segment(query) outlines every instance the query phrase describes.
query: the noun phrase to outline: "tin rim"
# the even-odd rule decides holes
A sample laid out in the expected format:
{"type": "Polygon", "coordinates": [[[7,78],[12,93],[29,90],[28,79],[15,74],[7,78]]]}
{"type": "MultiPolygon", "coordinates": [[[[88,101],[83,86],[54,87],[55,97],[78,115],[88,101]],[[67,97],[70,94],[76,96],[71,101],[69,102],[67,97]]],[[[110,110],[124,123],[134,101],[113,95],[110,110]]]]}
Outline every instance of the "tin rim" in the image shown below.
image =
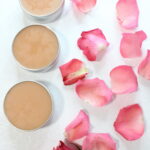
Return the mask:
{"type": "Polygon", "coordinates": [[[53,95],[48,87],[44,84],[39,81],[31,80],[26,80],[18,82],[11,87],[7,92],[4,98],[3,107],[3,111],[9,123],[14,127],[20,130],[27,131],[33,131],[37,130],[41,128],[45,125],[48,123],[46,122],[48,122],[52,119],[54,112],[54,99],[53,95]],[[19,84],[23,83],[24,82],[33,82],[40,85],[41,86],[46,90],[49,95],[51,99],[51,103],[52,107],[51,112],[49,116],[46,121],[44,121],[39,127],[32,129],[28,129],[30,130],[26,129],[22,129],[14,125],[9,119],[5,111],[5,105],[6,97],[13,87],[14,87],[19,84]]]}
{"type": "Polygon", "coordinates": [[[24,12],[33,17],[40,17],[38,18],[42,17],[46,17],[50,16],[54,14],[62,8],[64,4],[65,0],[61,0],[60,6],[55,10],[49,13],[41,15],[39,15],[32,13],[25,8],[22,3],[22,0],[19,0],[20,5],[24,12]]]}
{"type": "Polygon", "coordinates": [[[31,24],[33,25],[29,25],[21,29],[15,36],[13,40],[12,44],[11,48],[12,46],[12,53],[15,60],[20,67],[26,70],[35,72],[42,71],[49,68],[53,67],[53,66],[57,61],[60,54],[60,48],[61,50],[60,42],[59,37],[58,39],[57,33],[50,28],[44,25],[38,24],[31,24]],[[55,35],[58,42],[58,50],[57,54],[55,58],[52,62],[47,65],[37,69],[31,68],[29,68],[21,64],[17,59],[14,54],[14,52],[13,45],[16,38],[23,30],[29,27],[31,27],[32,26],[40,26],[44,27],[50,31],[55,35]]]}

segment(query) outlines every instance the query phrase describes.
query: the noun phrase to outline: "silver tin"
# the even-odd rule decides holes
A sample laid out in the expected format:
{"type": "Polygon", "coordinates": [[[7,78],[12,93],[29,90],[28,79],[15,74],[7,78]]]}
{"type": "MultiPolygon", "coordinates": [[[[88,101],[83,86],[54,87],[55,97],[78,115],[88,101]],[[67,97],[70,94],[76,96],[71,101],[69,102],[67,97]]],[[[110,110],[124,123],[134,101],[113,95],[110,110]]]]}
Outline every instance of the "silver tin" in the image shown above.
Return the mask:
{"type": "Polygon", "coordinates": [[[52,119],[54,111],[54,99],[53,95],[50,90],[45,84],[40,82],[41,81],[28,80],[24,80],[26,81],[22,81],[15,84],[9,89],[4,98],[3,106],[3,110],[6,117],[10,124],[14,126],[15,128],[25,131],[34,131],[43,127],[52,119]],[[4,106],[5,106],[5,101],[6,97],[12,88],[16,86],[18,84],[23,83],[24,82],[33,82],[38,84],[42,86],[49,94],[51,98],[52,109],[51,113],[49,117],[42,125],[37,128],[31,130],[27,130],[19,128],[18,128],[14,125],[11,123],[11,120],[10,122],[6,114],[4,106]]]}
{"type": "Polygon", "coordinates": [[[45,72],[52,68],[57,62],[59,57],[60,51],[61,50],[60,41],[56,33],[56,32],[53,31],[53,30],[46,26],[39,24],[35,24],[27,26],[19,31],[16,35],[12,43],[12,53],[15,61],[22,69],[33,72],[45,72]],[[22,65],[16,58],[13,52],[13,45],[14,41],[18,34],[26,28],[30,27],[31,26],[36,26],[37,25],[45,27],[55,34],[57,38],[58,42],[58,52],[56,57],[53,62],[44,67],[36,69],[34,69],[28,68],[22,65]]]}
{"type": "Polygon", "coordinates": [[[54,21],[58,18],[59,18],[62,13],[64,6],[65,0],[62,0],[62,1],[59,7],[54,11],[50,13],[43,15],[39,15],[33,14],[23,7],[21,0],[19,0],[20,5],[26,17],[33,21],[36,21],[42,23],[46,23],[54,21]]]}

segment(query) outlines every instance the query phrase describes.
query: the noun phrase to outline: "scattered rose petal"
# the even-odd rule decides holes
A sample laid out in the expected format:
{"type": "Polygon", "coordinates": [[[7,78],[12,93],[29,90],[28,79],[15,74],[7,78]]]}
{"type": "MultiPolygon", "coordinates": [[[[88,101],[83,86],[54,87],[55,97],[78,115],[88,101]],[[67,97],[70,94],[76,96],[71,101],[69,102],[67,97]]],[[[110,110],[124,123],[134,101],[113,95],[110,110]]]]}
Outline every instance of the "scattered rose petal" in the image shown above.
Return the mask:
{"type": "Polygon", "coordinates": [[[54,147],[53,150],[80,150],[80,149],[77,145],[73,143],[68,143],[70,144],[66,143],[63,143],[65,142],[60,141],[59,147],[58,145],[55,149],[54,147]]]}
{"type": "Polygon", "coordinates": [[[63,78],[63,81],[65,85],[69,85],[73,84],[79,80],[85,78],[85,76],[86,76],[88,72],[83,63],[83,62],[77,59],[72,59],[72,60],[65,64],[59,67],[63,78]]]}
{"type": "Polygon", "coordinates": [[[115,130],[119,133],[126,139],[130,141],[139,139],[144,133],[144,122],[142,108],[137,104],[133,104],[135,105],[132,105],[125,107],[122,109],[121,109],[115,122],[114,125],[115,130]]]}
{"type": "Polygon", "coordinates": [[[96,4],[96,0],[72,0],[73,2],[76,6],[81,12],[86,13],[90,11],[96,4]]]}
{"type": "Polygon", "coordinates": [[[116,67],[110,72],[111,83],[112,87],[112,91],[116,94],[124,94],[133,92],[137,90],[138,86],[138,84],[136,76],[132,69],[132,67],[124,65],[116,67]]]}
{"type": "Polygon", "coordinates": [[[58,145],[55,149],[54,147],[53,150],[73,150],[67,146],[61,141],[60,142],[59,147],[58,145]]]}
{"type": "Polygon", "coordinates": [[[83,52],[85,56],[86,56],[88,60],[93,61],[97,60],[98,56],[100,56],[104,49],[105,50],[109,45],[109,44],[106,39],[103,33],[100,29],[93,29],[95,30],[85,31],[87,32],[82,32],[81,36],[78,41],[78,43],[77,43],[79,47],[83,52]]]}
{"type": "Polygon", "coordinates": [[[101,133],[91,133],[84,139],[83,143],[82,150],[116,150],[116,143],[109,134],[101,133]]]}
{"type": "Polygon", "coordinates": [[[95,79],[88,79],[79,81],[76,86],[76,91],[79,97],[90,104],[94,106],[100,107],[105,105],[111,102],[113,98],[113,94],[112,92],[107,86],[104,81],[97,78],[93,78],[95,79]]]}
{"type": "Polygon", "coordinates": [[[139,74],[145,78],[145,79],[150,80],[150,50],[148,50],[146,58],[143,60],[139,66],[138,71],[139,74]]]}
{"type": "Polygon", "coordinates": [[[139,57],[143,54],[142,53],[141,49],[142,43],[147,37],[145,33],[143,32],[145,31],[139,31],[135,33],[123,33],[123,35],[120,45],[120,52],[122,56],[122,57],[127,58],[132,58],[139,57]]]}
{"type": "Polygon", "coordinates": [[[133,29],[137,27],[138,25],[139,13],[138,4],[137,6],[137,1],[135,0],[119,0],[116,6],[117,13],[117,17],[120,24],[123,28],[128,29],[133,29]]]}
{"type": "Polygon", "coordinates": [[[88,115],[83,111],[81,110],[75,119],[76,120],[74,120],[67,126],[65,130],[66,136],[66,137],[69,141],[73,141],[81,138],[87,135],[89,131],[90,126],[89,119],[88,115]]]}

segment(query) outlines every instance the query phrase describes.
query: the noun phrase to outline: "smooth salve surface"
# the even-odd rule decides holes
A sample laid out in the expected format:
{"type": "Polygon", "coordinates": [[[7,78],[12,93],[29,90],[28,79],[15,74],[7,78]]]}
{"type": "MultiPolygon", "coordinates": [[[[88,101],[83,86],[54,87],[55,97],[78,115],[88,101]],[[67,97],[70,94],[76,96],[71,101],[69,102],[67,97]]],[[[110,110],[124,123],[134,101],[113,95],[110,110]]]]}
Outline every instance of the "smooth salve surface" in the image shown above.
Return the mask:
{"type": "Polygon", "coordinates": [[[19,32],[14,40],[13,45],[13,53],[18,62],[25,67],[31,69],[39,69],[47,66],[52,63],[56,59],[58,54],[59,46],[58,40],[56,36],[52,31],[47,28],[43,26],[37,25],[34,25],[27,27],[22,30],[19,32]]]}
{"type": "Polygon", "coordinates": [[[40,127],[48,120],[51,115],[52,111],[52,101],[51,97],[45,88],[39,84],[31,81],[27,81],[14,85],[16,86],[12,87],[8,93],[5,98],[4,106],[4,110],[6,115],[8,119],[12,124],[18,128],[25,130],[32,130],[40,127]]]}
{"type": "Polygon", "coordinates": [[[51,13],[55,11],[61,6],[62,0],[21,0],[21,2],[24,8],[31,13],[35,15],[45,15],[51,13]]]}

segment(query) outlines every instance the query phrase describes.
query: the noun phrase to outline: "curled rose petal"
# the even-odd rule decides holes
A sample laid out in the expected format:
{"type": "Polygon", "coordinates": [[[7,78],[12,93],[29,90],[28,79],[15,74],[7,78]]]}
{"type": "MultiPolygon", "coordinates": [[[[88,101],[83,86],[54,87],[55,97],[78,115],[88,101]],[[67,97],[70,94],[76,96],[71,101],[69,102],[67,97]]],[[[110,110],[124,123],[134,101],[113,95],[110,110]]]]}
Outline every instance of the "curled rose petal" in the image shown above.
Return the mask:
{"type": "Polygon", "coordinates": [[[109,44],[106,39],[103,33],[100,29],[93,29],[95,30],[85,31],[87,32],[82,32],[81,36],[78,41],[77,43],[79,48],[83,51],[84,55],[86,56],[88,60],[93,61],[97,60],[98,56],[100,56],[102,54],[103,50],[107,48],[109,45],[109,44]]]}
{"type": "Polygon", "coordinates": [[[135,105],[132,105],[125,107],[122,109],[120,111],[115,122],[114,123],[114,127],[116,131],[120,134],[126,139],[130,141],[139,139],[144,133],[144,122],[142,108],[137,104],[133,104],[135,105]]]}
{"type": "Polygon", "coordinates": [[[137,27],[138,25],[139,13],[138,4],[137,6],[137,1],[135,0],[119,0],[116,6],[117,13],[117,17],[120,24],[123,28],[128,29],[133,29],[137,27]]]}
{"type": "Polygon", "coordinates": [[[79,97],[90,104],[94,106],[100,107],[105,105],[111,102],[113,98],[113,94],[112,92],[107,86],[104,81],[97,78],[93,78],[95,79],[88,79],[79,81],[76,86],[76,91],[79,97]]]}
{"type": "Polygon", "coordinates": [[[89,119],[88,115],[83,111],[81,110],[75,119],[66,127],[65,132],[66,137],[69,141],[73,141],[81,138],[87,135],[89,131],[90,126],[89,119]]]}
{"type": "Polygon", "coordinates": [[[124,94],[133,92],[137,90],[138,86],[137,78],[135,74],[132,69],[132,67],[124,65],[116,67],[110,72],[111,83],[112,87],[112,91],[116,94],[124,94]]]}
{"type": "Polygon", "coordinates": [[[140,57],[142,54],[141,49],[142,43],[147,37],[145,33],[143,32],[145,31],[139,31],[135,33],[123,33],[123,35],[120,45],[120,52],[122,56],[122,57],[127,58],[131,58],[140,57]]]}
{"type": "Polygon", "coordinates": [[[116,150],[116,143],[109,134],[103,133],[91,133],[84,139],[83,143],[82,150],[116,150]]]}
{"type": "Polygon", "coordinates": [[[72,59],[72,60],[65,64],[59,67],[63,78],[63,81],[65,85],[69,85],[73,84],[79,80],[85,78],[85,76],[86,76],[88,72],[83,63],[83,62],[78,59],[72,59]]]}
{"type": "Polygon", "coordinates": [[[146,58],[143,60],[139,66],[138,71],[139,74],[145,78],[145,79],[150,80],[150,50],[148,50],[146,58]]]}
{"type": "Polygon", "coordinates": [[[96,4],[96,0],[72,0],[73,2],[76,6],[81,12],[86,13],[90,11],[96,4]]]}
{"type": "Polygon", "coordinates": [[[65,143],[61,141],[60,142],[59,147],[58,145],[55,149],[54,147],[53,150],[80,150],[80,149],[76,144],[72,143],[67,143],[69,142],[65,143]]]}

